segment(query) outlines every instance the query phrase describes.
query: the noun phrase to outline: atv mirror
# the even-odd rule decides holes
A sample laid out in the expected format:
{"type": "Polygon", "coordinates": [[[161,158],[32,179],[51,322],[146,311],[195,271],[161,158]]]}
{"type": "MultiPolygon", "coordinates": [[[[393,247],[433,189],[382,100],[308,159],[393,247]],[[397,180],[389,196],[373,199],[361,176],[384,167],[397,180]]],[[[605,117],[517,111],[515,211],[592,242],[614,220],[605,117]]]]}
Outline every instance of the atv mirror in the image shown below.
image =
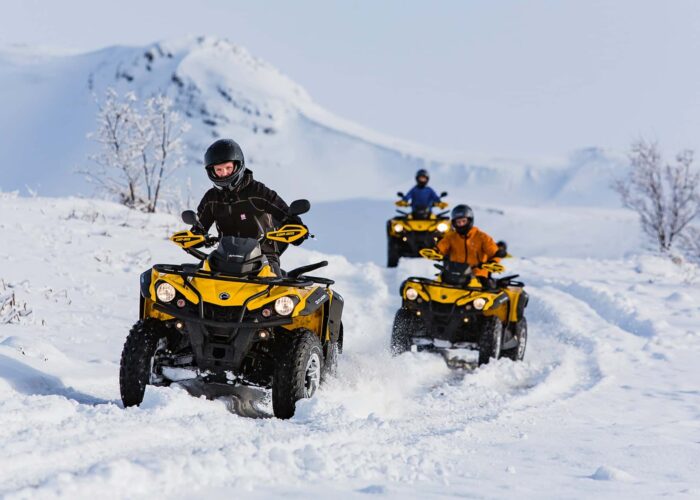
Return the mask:
{"type": "Polygon", "coordinates": [[[443,191],[440,195],[441,199],[443,197],[445,197],[449,194],[445,191],[443,191]]]}
{"type": "Polygon", "coordinates": [[[400,192],[397,192],[397,196],[401,198],[403,198],[404,197],[404,193],[400,192]]]}
{"type": "Polygon", "coordinates": [[[306,213],[310,210],[310,202],[305,199],[300,199],[292,202],[289,208],[289,215],[300,215],[306,213]]]}
{"type": "Polygon", "coordinates": [[[195,212],[191,210],[187,210],[182,212],[181,217],[184,223],[190,225],[194,226],[198,226],[201,224],[200,223],[195,212]]]}

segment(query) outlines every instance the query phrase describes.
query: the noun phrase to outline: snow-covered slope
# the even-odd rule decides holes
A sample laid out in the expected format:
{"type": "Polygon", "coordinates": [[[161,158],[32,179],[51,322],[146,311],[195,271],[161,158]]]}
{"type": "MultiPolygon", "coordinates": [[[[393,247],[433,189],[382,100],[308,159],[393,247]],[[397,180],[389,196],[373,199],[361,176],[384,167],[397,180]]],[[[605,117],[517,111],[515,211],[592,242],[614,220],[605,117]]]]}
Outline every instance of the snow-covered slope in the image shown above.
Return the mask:
{"type": "Polygon", "coordinates": [[[172,96],[193,126],[187,137],[190,165],[179,173],[180,181],[192,177],[193,196],[198,197],[206,185],[199,161],[206,146],[216,137],[234,137],[242,146],[257,177],[271,184],[286,198],[305,196],[315,202],[357,198],[390,199],[398,189],[408,189],[417,168],[430,168],[436,190],[448,189],[454,199],[485,203],[493,201],[533,205],[548,203],[578,205],[594,203],[598,206],[614,206],[618,203],[608,189],[610,174],[622,164],[615,155],[593,148],[573,153],[569,158],[525,160],[475,157],[464,154],[446,154],[384,136],[337,117],[315,104],[303,89],[268,64],[226,40],[201,37],[157,43],[146,47],[114,47],[87,54],[44,54],[25,49],[0,52],[0,189],[9,190],[31,188],[44,195],[89,195],[92,191],[74,171],[89,165],[85,156],[95,147],[85,136],[94,128],[95,105],[93,95],[103,96],[106,87],[115,87],[121,92],[133,90],[143,97],[159,90],[172,96]]]}
{"type": "MultiPolygon", "coordinates": [[[[507,261],[508,268],[522,274],[532,298],[528,309],[531,337],[524,363],[501,360],[471,372],[451,372],[439,357],[409,353],[393,360],[386,351],[399,282],[409,273],[430,274],[428,261],[405,261],[394,271],[332,255],[326,271],[346,298],[346,350],[340,362],[338,377],[321,389],[314,400],[301,402],[293,420],[251,419],[230,414],[224,402],[192,398],[181,390],[148,388],[144,405],[124,411],[118,397],[118,360],[125,335],[137,313],[138,273],[155,262],[183,262],[189,259],[165,238],[180,223],[168,215],[145,216],[106,202],[73,199],[21,198],[1,194],[0,294],[13,293],[22,316],[19,323],[0,325],[0,496],[7,498],[109,498],[354,497],[376,494],[397,498],[424,497],[552,498],[573,497],[633,498],[659,496],[694,498],[700,495],[698,360],[700,353],[699,269],[644,255],[622,257],[626,250],[606,243],[616,234],[632,234],[624,217],[609,220],[605,234],[587,233],[587,241],[597,248],[596,259],[547,253],[547,248],[562,249],[567,241],[558,232],[542,231],[539,238],[521,238],[518,258],[507,261]]],[[[324,256],[313,250],[291,248],[282,263],[289,268],[324,256]]],[[[562,214],[572,226],[584,227],[591,221],[588,212],[572,210],[562,214]]],[[[536,227],[542,211],[518,211],[519,225],[536,227]]]]}

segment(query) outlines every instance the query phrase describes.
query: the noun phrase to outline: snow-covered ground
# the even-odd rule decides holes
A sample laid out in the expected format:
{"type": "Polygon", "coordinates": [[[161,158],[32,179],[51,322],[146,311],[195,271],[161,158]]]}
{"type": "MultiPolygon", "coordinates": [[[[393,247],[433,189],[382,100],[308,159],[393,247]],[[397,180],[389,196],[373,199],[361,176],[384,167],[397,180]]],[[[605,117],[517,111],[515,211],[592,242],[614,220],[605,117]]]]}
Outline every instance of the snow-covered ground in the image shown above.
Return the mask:
{"type": "MultiPolygon", "coordinates": [[[[291,248],[282,263],[289,268],[328,256],[331,264],[325,271],[345,298],[346,349],[337,376],[311,400],[299,403],[296,417],[288,421],[243,418],[229,412],[224,402],[196,399],[177,388],[149,388],[142,407],[123,409],[118,398],[118,361],[124,339],[138,312],[138,273],[157,262],[183,262],[191,260],[165,238],[181,224],[172,216],[139,214],[106,202],[66,198],[22,198],[0,193],[0,298],[13,293],[19,322],[0,325],[0,491],[3,498],[239,497],[358,498],[374,494],[396,497],[570,498],[574,497],[633,498],[660,496],[696,498],[700,495],[700,367],[700,269],[642,253],[634,218],[622,210],[505,207],[503,215],[484,207],[477,209],[477,223],[492,234],[509,240],[515,258],[506,262],[509,269],[521,274],[532,297],[528,311],[530,338],[524,363],[501,360],[471,372],[450,371],[439,357],[410,353],[394,359],[386,352],[399,282],[409,274],[431,274],[430,262],[404,259],[396,270],[383,269],[383,220],[391,215],[391,205],[363,218],[367,225],[380,227],[369,251],[334,236],[332,220],[320,204],[307,217],[318,238],[302,248],[291,248]]],[[[347,212],[367,204],[359,201],[343,206],[335,203],[340,225],[347,212]]]]}

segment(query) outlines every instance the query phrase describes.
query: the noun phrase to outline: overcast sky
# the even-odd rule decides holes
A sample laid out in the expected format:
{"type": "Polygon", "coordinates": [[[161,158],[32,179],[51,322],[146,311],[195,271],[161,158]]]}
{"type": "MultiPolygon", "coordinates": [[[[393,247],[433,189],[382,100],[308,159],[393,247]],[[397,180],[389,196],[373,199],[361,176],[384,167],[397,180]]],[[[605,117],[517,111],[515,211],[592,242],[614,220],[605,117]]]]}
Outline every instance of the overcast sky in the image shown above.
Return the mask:
{"type": "Polygon", "coordinates": [[[307,89],[316,101],[337,114],[387,134],[438,148],[492,155],[523,156],[563,154],[580,147],[599,146],[622,150],[638,135],[659,139],[667,149],[700,146],[700,1],[586,0],[532,0],[340,1],[124,0],[108,2],[93,0],[2,0],[0,7],[0,45],[21,43],[89,50],[116,44],[141,44],[191,34],[208,34],[226,37],[273,64],[307,89]]]}

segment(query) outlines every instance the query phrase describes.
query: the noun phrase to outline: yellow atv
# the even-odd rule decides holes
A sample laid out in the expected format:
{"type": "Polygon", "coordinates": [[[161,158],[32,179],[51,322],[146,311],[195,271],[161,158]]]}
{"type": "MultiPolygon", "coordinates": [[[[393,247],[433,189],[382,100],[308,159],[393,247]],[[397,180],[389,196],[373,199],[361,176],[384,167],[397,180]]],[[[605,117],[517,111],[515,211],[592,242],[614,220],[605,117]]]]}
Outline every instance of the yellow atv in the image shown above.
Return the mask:
{"type": "MultiPolygon", "coordinates": [[[[387,221],[387,236],[388,240],[387,267],[397,267],[400,257],[419,257],[419,249],[432,247],[436,244],[450,227],[450,220],[446,211],[437,214],[432,214],[432,207],[426,207],[422,209],[414,209],[411,213],[397,209],[400,215],[387,221]]],[[[445,202],[439,201],[432,206],[443,210],[449,205],[445,202]]],[[[409,203],[401,199],[394,204],[399,207],[408,207],[409,203]]],[[[442,192],[440,198],[447,196],[447,192],[442,192]]],[[[397,192],[398,197],[403,198],[403,193],[397,192]]]]}
{"type": "MultiPolygon", "coordinates": [[[[232,386],[250,386],[271,389],[273,414],[280,419],[293,417],[297,400],[312,397],[321,382],[334,372],[343,341],[342,312],[344,299],[331,288],[332,280],[305,274],[327,265],[326,261],[304,266],[277,276],[260,248],[260,240],[250,238],[222,237],[216,249],[208,254],[195,247],[216,245],[217,239],[192,231],[174,233],[171,240],[200,262],[182,265],[158,264],[141,275],[140,319],[132,328],[124,344],[120,369],[120,393],[125,408],[142,403],[146,385],[194,382],[212,389],[209,394],[223,393],[232,386]]],[[[304,225],[287,224],[276,231],[268,232],[263,238],[283,243],[291,243],[309,236],[304,225]]],[[[308,212],[310,204],[305,200],[296,200],[290,207],[290,216],[308,212]]],[[[185,211],[182,218],[195,229],[202,228],[193,211],[185,211]]]]}
{"type": "MultiPolygon", "coordinates": [[[[478,350],[478,365],[488,363],[490,359],[505,357],[518,361],[523,359],[527,340],[527,322],[523,312],[528,302],[528,294],[523,290],[524,284],[514,279],[519,276],[513,275],[498,279],[479,280],[473,276],[472,270],[468,265],[446,261],[435,266],[440,270],[437,280],[411,276],[401,284],[402,306],[396,313],[391,338],[391,350],[396,355],[409,351],[432,351],[442,353],[450,367],[464,367],[472,364],[463,358],[464,350],[478,350]]],[[[431,249],[422,249],[421,256],[434,260],[442,260],[444,256],[431,249]]],[[[504,267],[496,262],[480,266],[490,272],[502,272],[504,267]]]]}

